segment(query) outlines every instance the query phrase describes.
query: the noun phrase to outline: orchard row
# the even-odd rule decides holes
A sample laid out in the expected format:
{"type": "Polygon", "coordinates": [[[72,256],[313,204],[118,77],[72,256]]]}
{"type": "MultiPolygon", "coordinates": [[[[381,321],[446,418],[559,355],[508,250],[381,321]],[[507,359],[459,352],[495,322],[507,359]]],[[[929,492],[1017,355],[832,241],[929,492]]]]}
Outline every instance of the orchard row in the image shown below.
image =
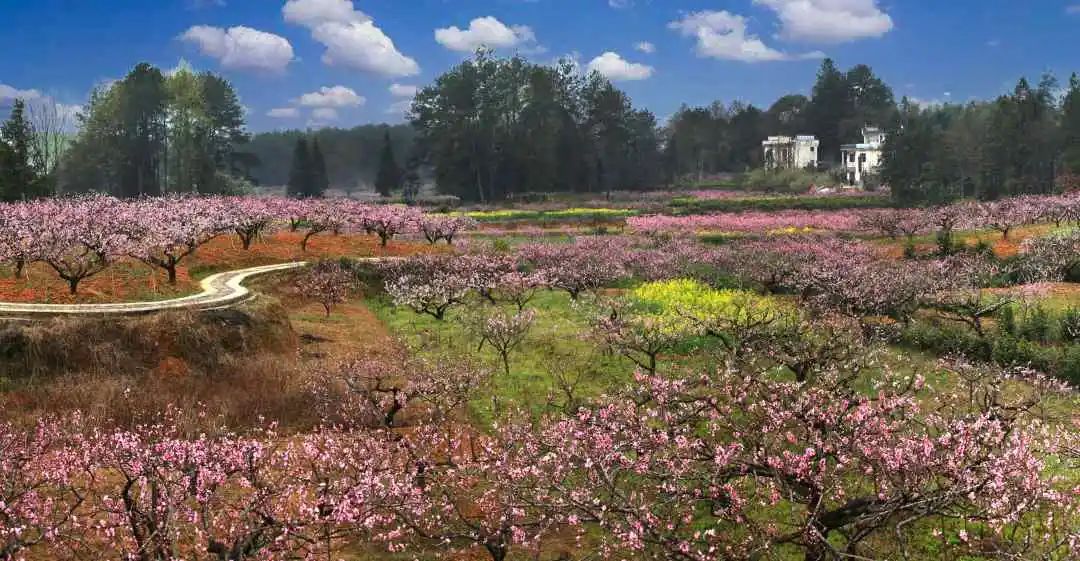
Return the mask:
{"type": "Polygon", "coordinates": [[[1029,559],[1071,559],[1080,552],[1076,522],[1080,488],[1048,471],[1048,464],[1080,460],[1077,432],[1040,421],[1043,399],[1062,399],[1062,387],[1030,374],[1031,392],[1001,392],[1001,374],[960,362],[939,365],[959,382],[955,391],[936,391],[920,376],[887,371],[860,342],[847,339],[844,356],[791,346],[791,355],[761,355],[740,343],[731,348],[726,366],[683,377],[639,371],[632,384],[596,400],[573,395],[537,420],[508,421],[485,433],[473,432],[453,416],[492,375],[460,361],[435,364],[407,358],[364,359],[327,372],[317,391],[328,393],[339,425],[300,435],[276,435],[272,427],[242,435],[213,430],[193,436],[169,413],[154,424],[121,429],[86,429],[85,419],[44,420],[32,431],[0,423],[0,553],[3,559],[287,560],[336,558],[343,546],[363,544],[411,557],[485,550],[492,561],[559,553],[560,542],[594,552],[597,559],[755,559],[798,550],[806,559],[824,559],[898,539],[897,548],[917,547],[931,531],[956,559],[967,554],[1029,559]],[[782,380],[768,373],[798,357],[815,361],[805,381],[782,380]],[[850,372],[857,369],[886,370],[881,385],[864,395],[850,372]]]}
{"type": "Polygon", "coordinates": [[[416,209],[402,206],[368,205],[349,200],[301,200],[281,198],[232,197],[176,197],[123,200],[107,197],[86,197],[67,199],[46,199],[0,206],[0,261],[11,264],[18,274],[30,263],[43,262],[53,269],[60,278],[68,282],[72,294],[76,293],[80,282],[103,271],[119,258],[135,258],[166,271],[171,282],[176,283],[177,268],[181,261],[213,238],[224,235],[236,235],[246,250],[262,236],[283,227],[306,232],[301,243],[305,252],[310,238],[325,232],[364,232],[378,236],[384,246],[398,234],[421,233],[433,244],[441,240],[451,242],[460,231],[472,227],[473,221],[464,217],[428,215],[416,209]]]}
{"type": "Polygon", "coordinates": [[[1059,224],[1080,221],[1080,193],[1052,196],[1026,196],[989,202],[967,202],[925,209],[856,209],[829,211],[815,211],[793,210],[770,212],[754,212],[683,216],[654,215],[628,218],[628,224],[632,230],[641,233],[692,233],[698,231],[749,233],[767,233],[791,230],[809,230],[831,232],[867,233],[887,236],[894,239],[903,235],[909,238],[938,231],[995,229],[1006,238],[1014,228],[1032,223],[1045,222],[1059,224]]]}

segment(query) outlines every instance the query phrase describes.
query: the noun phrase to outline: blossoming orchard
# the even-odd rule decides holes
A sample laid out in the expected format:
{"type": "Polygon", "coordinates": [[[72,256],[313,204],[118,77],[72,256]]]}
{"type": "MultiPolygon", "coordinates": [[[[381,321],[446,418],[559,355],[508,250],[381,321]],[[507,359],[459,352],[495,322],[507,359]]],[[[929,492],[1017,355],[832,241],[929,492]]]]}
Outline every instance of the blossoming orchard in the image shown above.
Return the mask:
{"type": "Polygon", "coordinates": [[[276,273],[251,285],[258,296],[233,308],[150,318],[59,320],[4,333],[0,363],[29,365],[59,351],[66,321],[106,359],[97,370],[69,364],[40,377],[0,374],[0,560],[65,559],[195,560],[392,559],[650,559],[675,561],[905,559],[1080,559],[1080,290],[1080,196],[1060,194],[918,209],[871,208],[699,214],[634,214],[574,228],[477,222],[467,210],[432,211],[343,199],[204,197],[44,199],[0,205],[0,261],[16,286],[32,270],[50,270],[73,294],[118,267],[144,267],[174,284],[207,267],[206,252],[229,255],[216,271],[274,258],[310,261],[305,269],[276,273]],[[122,361],[136,365],[122,377],[109,370],[122,361]],[[97,331],[127,342],[100,344],[97,331]],[[223,340],[199,338],[210,328],[223,340]]]}

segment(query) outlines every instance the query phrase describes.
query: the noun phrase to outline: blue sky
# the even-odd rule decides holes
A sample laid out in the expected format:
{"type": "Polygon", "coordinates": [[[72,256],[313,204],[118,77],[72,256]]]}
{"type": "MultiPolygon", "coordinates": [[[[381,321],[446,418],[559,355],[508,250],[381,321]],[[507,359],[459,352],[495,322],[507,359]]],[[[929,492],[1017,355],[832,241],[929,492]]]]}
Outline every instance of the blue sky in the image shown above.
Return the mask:
{"type": "Polygon", "coordinates": [[[994,96],[1010,88],[1022,74],[1034,78],[1049,70],[1063,82],[1080,67],[1080,2],[1072,0],[515,0],[15,0],[0,0],[0,107],[14,95],[53,99],[66,107],[82,104],[93,86],[122,76],[138,61],[173,69],[182,58],[196,68],[222,73],[236,84],[253,130],[400,121],[400,105],[415,85],[420,87],[463,58],[478,44],[497,46],[502,53],[520,52],[534,61],[547,62],[562,56],[574,56],[583,68],[596,68],[609,75],[640,104],[665,119],[681,105],[740,100],[765,106],[784,93],[807,93],[823,55],[832,56],[842,68],[868,63],[901,94],[929,101],[963,101],[994,96]]]}

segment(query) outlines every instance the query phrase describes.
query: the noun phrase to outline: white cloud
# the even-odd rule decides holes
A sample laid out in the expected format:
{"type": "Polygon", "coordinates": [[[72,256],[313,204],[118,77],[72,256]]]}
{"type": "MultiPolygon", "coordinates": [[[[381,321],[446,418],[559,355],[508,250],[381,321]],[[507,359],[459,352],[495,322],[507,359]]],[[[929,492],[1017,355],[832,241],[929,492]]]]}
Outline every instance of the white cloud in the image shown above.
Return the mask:
{"type": "Polygon", "coordinates": [[[388,88],[391,95],[395,97],[399,97],[414,98],[418,91],[418,87],[413,85],[406,85],[395,83],[388,88]]]}
{"type": "Polygon", "coordinates": [[[291,119],[299,117],[300,111],[294,107],[285,107],[283,108],[274,108],[267,112],[267,116],[272,118],[291,119]]]}
{"type": "Polygon", "coordinates": [[[633,63],[625,60],[617,53],[609,51],[593,59],[587,66],[589,72],[596,71],[612,81],[637,80],[646,80],[654,74],[654,67],[638,63],[633,63]]]}
{"type": "Polygon", "coordinates": [[[377,27],[371,17],[355,9],[351,0],[289,0],[282,9],[285,21],[306,27],[310,30],[314,39],[327,47],[321,59],[326,65],[344,67],[370,73],[393,77],[417,75],[420,70],[418,63],[398,50],[390,37],[377,27]]]}
{"type": "Polygon", "coordinates": [[[652,43],[647,41],[638,42],[635,46],[635,49],[643,53],[652,54],[656,52],[656,46],[652,43]]]}
{"type": "Polygon", "coordinates": [[[1080,15],[1080,4],[1072,4],[1067,6],[1066,6],[1065,10],[1066,14],[1071,15],[1080,15]]]}
{"type": "Polygon", "coordinates": [[[917,97],[909,96],[908,101],[913,104],[925,108],[932,108],[944,106],[947,102],[937,98],[931,99],[925,99],[917,97]]]}
{"type": "Polygon", "coordinates": [[[5,118],[16,100],[22,100],[25,104],[28,119],[32,122],[39,123],[48,123],[48,127],[56,127],[69,132],[75,130],[78,124],[77,115],[83,111],[83,106],[78,104],[66,104],[58,102],[54,97],[47,95],[36,89],[20,89],[0,82],[0,120],[5,118]]]}
{"type": "Polygon", "coordinates": [[[402,99],[391,104],[386,111],[387,114],[398,116],[403,116],[411,110],[412,103],[412,99],[402,99]]]}
{"type": "Polygon", "coordinates": [[[894,26],[892,18],[878,7],[877,0],[754,0],[755,4],[762,5],[774,11],[780,19],[781,26],[779,35],[784,39],[817,43],[836,44],[862,39],[880,37],[889,32],[894,26]]]}
{"type": "Polygon", "coordinates": [[[825,55],[818,51],[794,55],[769,47],[755,35],[747,33],[747,22],[745,17],[725,11],[702,11],[685,15],[682,19],[669,23],[669,28],[677,31],[684,36],[697,39],[696,49],[698,56],[753,63],[760,62],[815,58],[820,58],[825,55]]]}
{"type": "Polygon", "coordinates": [[[283,14],[286,21],[306,27],[312,28],[325,23],[343,23],[352,22],[361,23],[372,20],[369,16],[355,9],[351,0],[289,0],[283,8],[283,14]]]}
{"type": "Polygon", "coordinates": [[[482,47],[488,47],[494,49],[516,47],[525,47],[537,51],[535,34],[530,27],[522,25],[508,26],[492,16],[487,16],[473,19],[467,29],[463,30],[455,26],[435,30],[435,38],[438,43],[451,50],[461,52],[473,52],[482,47]]]}
{"type": "Polygon", "coordinates": [[[394,77],[418,75],[420,69],[416,61],[398,51],[391,39],[370,21],[361,23],[327,23],[319,26],[313,30],[313,37],[328,48],[321,59],[329,66],[341,66],[371,73],[394,77]]]}
{"type": "Polygon", "coordinates": [[[193,26],[179,37],[183,41],[196,45],[202,54],[218,59],[223,67],[229,68],[259,70],[277,72],[283,71],[294,58],[294,51],[288,40],[277,35],[242,26],[233,27],[226,29],[209,26],[193,26]]]}
{"type": "Polygon", "coordinates": [[[339,116],[337,110],[331,107],[321,107],[313,110],[312,113],[312,118],[315,120],[324,122],[337,120],[339,116]]]}
{"type": "Polygon", "coordinates": [[[608,5],[613,8],[618,9],[623,9],[628,8],[633,6],[633,0],[608,0],[608,5]]]}
{"type": "Polygon", "coordinates": [[[42,97],[42,95],[40,91],[32,89],[28,90],[20,90],[14,87],[0,83],[0,102],[5,101],[9,101],[17,99],[23,99],[24,101],[38,99],[42,97]]]}
{"type": "Polygon", "coordinates": [[[303,107],[329,108],[359,107],[366,103],[366,98],[357,94],[355,91],[350,88],[342,86],[335,86],[331,87],[322,87],[318,92],[314,92],[303,94],[296,102],[303,107]]]}

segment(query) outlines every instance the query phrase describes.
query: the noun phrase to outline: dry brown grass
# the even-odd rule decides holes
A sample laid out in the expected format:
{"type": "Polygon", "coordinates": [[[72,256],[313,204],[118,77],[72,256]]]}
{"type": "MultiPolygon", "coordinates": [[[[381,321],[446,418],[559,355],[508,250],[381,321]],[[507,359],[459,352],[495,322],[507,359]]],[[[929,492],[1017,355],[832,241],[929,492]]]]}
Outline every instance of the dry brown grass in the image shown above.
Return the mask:
{"type": "Polygon", "coordinates": [[[76,410],[122,424],[152,416],[172,405],[187,411],[199,410],[243,424],[252,424],[261,416],[305,411],[288,368],[280,368],[296,355],[298,339],[292,328],[285,308],[271,299],[259,299],[235,310],[169,313],[137,318],[104,320],[62,319],[31,323],[6,323],[0,333],[0,417],[30,419],[46,414],[65,414],[76,410]]]}
{"type": "Polygon", "coordinates": [[[328,232],[312,238],[306,252],[299,247],[305,232],[282,231],[266,236],[245,250],[236,236],[220,236],[210,241],[182,262],[177,271],[177,285],[170,285],[164,271],[133,259],[119,259],[104,271],[81,282],[78,295],[70,296],[67,283],[59,278],[49,266],[43,263],[28,264],[22,277],[16,277],[11,266],[0,266],[0,301],[9,302],[61,303],[88,303],[127,302],[166,299],[199,292],[199,279],[216,272],[305,260],[309,261],[345,257],[396,256],[446,250],[444,245],[432,246],[423,241],[393,240],[384,248],[377,237],[360,234],[335,235],[328,232]]]}
{"type": "Polygon", "coordinates": [[[0,324],[0,418],[32,421],[43,415],[66,415],[77,410],[103,422],[126,425],[152,419],[171,406],[180,409],[192,424],[225,424],[238,429],[275,422],[288,431],[308,429],[322,421],[311,397],[318,371],[347,356],[378,354],[395,350],[395,343],[383,323],[357,298],[335,308],[328,318],[319,304],[306,299],[293,289],[296,273],[266,276],[252,283],[254,290],[267,295],[233,310],[167,313],[143,317],[110,320],[58,319],[42,322],[0,324]]]}

